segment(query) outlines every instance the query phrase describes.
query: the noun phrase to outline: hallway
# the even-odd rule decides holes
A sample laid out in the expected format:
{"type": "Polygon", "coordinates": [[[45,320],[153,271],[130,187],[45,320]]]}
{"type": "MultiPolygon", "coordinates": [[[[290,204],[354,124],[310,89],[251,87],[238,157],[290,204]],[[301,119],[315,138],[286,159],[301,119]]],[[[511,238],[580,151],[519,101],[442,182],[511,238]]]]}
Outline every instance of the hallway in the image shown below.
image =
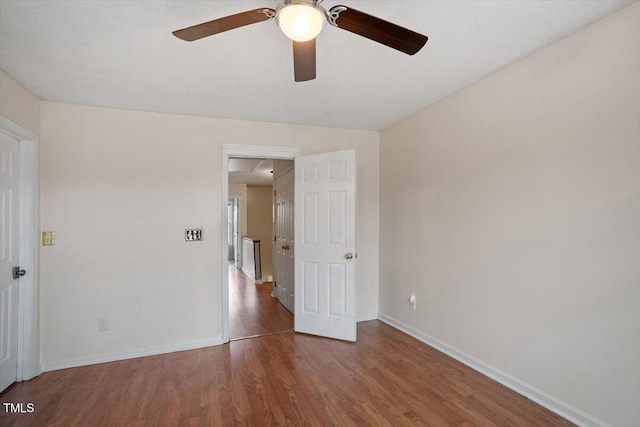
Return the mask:
{"type": "Polygon", "coordinates": [[[275,298],[271,297],[272,282],[254,285],[242,271],[238,270],[230,263],[229,268],[229,295],[230,299],[229,320],[229,339],[235,339],[281,332],[294,329],[293,315],[275,298]]]}

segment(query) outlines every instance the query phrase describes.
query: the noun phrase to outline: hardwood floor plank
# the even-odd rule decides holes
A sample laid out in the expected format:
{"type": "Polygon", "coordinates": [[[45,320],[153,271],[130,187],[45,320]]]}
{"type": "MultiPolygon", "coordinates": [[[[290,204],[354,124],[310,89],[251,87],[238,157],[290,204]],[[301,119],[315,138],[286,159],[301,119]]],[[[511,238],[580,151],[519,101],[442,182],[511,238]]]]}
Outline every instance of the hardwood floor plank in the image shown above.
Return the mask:
{"type": "Polygon", "coordinates": [[[233,339],[293,330],[293,314],[286,309],[276,298],[271,297],[272,282],[267,282],[260,284],[253,284],[242,271],[230,265],[229,272],[229,296],[230,300],[229,311],[229,337],[233,339]]]}
{"type": "Polygon", "coordinates": [[[44,373],[31,381],[16,384],[0,395],[1,402],[34,402],[36,412],[29,414],[0,413],[0,426],[146,426],[273,425],[352,426],[356,425],[429,426],[563,426],[571,423],[462,364],[379,321],[358,324],[358,343],[349,343],[290,332],[233,342],[226,345],[44,373]]]}

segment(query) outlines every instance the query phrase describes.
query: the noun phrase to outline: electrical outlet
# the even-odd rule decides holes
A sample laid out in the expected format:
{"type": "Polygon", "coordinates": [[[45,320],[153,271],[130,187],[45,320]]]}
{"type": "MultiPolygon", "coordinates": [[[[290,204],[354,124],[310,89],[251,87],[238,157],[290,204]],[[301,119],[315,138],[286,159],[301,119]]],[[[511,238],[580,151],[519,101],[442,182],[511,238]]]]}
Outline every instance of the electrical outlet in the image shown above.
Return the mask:
{"type": "Polygon", "coordinates": [[[412,295],[409,300],[410,305],[411,309],[416,310],[416,297],[412,295]]]}
{"type": "Polygon", "coordinates": [[[101,332],[109,330],[109,326],[108,319],[104,318],[99,318],[98,321],[98,331],[101,332]]]}

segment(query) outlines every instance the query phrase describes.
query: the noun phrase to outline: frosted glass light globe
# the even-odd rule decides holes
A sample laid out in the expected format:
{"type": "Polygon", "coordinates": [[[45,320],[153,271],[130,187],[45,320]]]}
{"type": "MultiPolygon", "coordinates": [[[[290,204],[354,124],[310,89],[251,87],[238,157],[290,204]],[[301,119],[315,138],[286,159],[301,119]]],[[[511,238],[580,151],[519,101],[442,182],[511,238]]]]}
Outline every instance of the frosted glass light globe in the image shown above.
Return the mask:
{"type": "Polygon", "coordinates": [[[305,42],[314,39],[322,30],[326,22],[325,16],[320,9],[308,4],[288,4],[277,11],[276,20],[279,26],[285,35],[292,40],[299,42],[305,42]]]}

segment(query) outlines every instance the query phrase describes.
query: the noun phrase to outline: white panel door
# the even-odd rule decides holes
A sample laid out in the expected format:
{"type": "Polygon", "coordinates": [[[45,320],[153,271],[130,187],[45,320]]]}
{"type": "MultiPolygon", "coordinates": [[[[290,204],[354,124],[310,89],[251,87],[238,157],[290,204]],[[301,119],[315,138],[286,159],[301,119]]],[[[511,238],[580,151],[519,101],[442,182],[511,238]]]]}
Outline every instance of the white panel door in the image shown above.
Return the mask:
{"type": "Polygon", "coordinates": [[[286,190],[284,223],[285,241],[285,254],[284,258],[285,262],[283,269],[286,275],[286,306],[291,312],[295,313],[295,297],[294,274],[294,261],[295,241],[294,218],[294,171],[292,170],[284,175],[285,179],[284,185],[286,190]]]}
{"type": "Polygon", "coordinates": [[[235,268],[241,268],[240,261],[240,234],[238,230],[238,221],[239,211],[238,207],[239,199],[234,197],[233,202],[232,221],[233,233],[233,237],[234,253],[233,253],[235,268]]]}
{"type": "Polygon", "coordinates": [[[293,312],[295,311],[294,296],[294,282],[293,278],[294,264],[294,170],[291,170],[276,179],[276,191],[275,195],[276,211],[276,228],[275,232],[276,240],[274,245],[275,261],[274,281],[275,281],[276,296],[286,308],[293,312]]]}
{"type": "Polygon", "coordinates": [[[13,278],[13,267],[19,267],[19,141],[0,132],[0,392],[16,381],[17,372],[18,290],[19,280],[13,278]]]}
{"type": "Polygon", "coordinates": [[[276,205],[275,220],[275,238],[273,252],[275,256],[274,282],[275,288],[275,296],[282,304],[286,306],[286,302],[285,273],[283,269],[285,265],[285,251],[283,223],[284,210],[283,189],[283,179],[277,178],[275,185],[275,201],[276,205]]]}
{"type": "Polygon", "coordinates": [[[295,245],[295,331],[351,341],[356,341],[355,298],[355,230],[356,166],[354,149],[317,155],[297,157],[295,161],[295,245]]]}
{"type": "Polygon", "coordinates": [[[234,251],[235,253],[235,237],[233,223],[233,199],[229,199],[227,203],[227,233],[228,255],[228,260],[235,260],[234,251]]]}

